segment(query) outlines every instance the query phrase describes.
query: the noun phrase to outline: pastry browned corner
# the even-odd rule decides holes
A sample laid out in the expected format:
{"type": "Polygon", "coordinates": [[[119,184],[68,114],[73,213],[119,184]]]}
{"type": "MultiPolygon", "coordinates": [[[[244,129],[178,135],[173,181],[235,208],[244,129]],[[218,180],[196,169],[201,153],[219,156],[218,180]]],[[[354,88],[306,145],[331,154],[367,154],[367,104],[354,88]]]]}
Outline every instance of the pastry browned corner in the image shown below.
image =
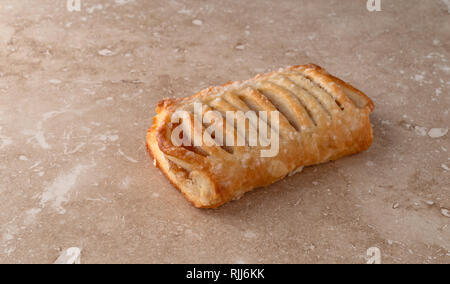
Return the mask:
{"type": "MultiPolygon", "coordinates": [[[[373,141],[373,135],[369,116],[375,105],[366,95],[349,84],[331,75],[317,65],[310,64],[285,68],[271,73],[259,75],[249,81],[228,83],[222,86],[208,88],[189,98],[167,99],[158,104],[152,126],[147,133],[147,147],[157,166],[194,206],[201,208],[216,208],[229,201],[240,198],[243,194],[256,188],[270,185],[289,175],[300,171],[303,167],[327,162],[368,149],[373,141]],[[214,111],[221,115],[225,137],[232,132],[236,139],[240,136],[244,136],[245,145],[232,146],[219,144],[186,145],[174,143],[172,133],[179,124],[173,122],[173,113],[182,110],[189,114],[188,124],[194,124],[194,104],[201,104],[203,112],[214,111]],[[251,145],[245,134],[252,127],[261,128],[261,121],[266,122],[269,135],[278,135],[278,152],[273,156],[261,156],[262,150],[271,148],[265,144],[251,145]],[[259,116],[259,124],[252,124],[247,120],[244,133],[226,119],[226,111],[256,112],[267,111],[267,117],[259,116]],[[271,115],[278,114],[279,120],[277,127],[270,124],[271,115]]],[[[188,138],[183,133],[178,137],[192,141],[196,135],[201,136],[208,129],[208,125],[201,124],[200,131],[192,131],[188,138]]]]}

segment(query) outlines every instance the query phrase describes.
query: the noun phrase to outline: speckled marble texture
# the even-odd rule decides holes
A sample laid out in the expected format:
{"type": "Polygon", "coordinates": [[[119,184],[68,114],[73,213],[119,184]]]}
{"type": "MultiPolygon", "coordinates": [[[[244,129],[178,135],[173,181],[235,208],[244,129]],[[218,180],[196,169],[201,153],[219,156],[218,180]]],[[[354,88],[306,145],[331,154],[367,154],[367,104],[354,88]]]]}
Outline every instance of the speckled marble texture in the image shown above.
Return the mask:
{"type": "Polygon", "coordinates": [[[276,1],[256,0],[237,1],[169,0],[82,0],[81,12],[67,12],[65,1],[41,0],[0,0],[0,263],[53,263],[66,248],[77,247],[82,250],[81,263],[366,263],[366,250],[372,246],[381,249],[383,263],[450,263],[450,137],[448,133],[450,101],[450,27],[449,0],[381,0],[382,12],[367,12],[365,0],[276,1]],[[376,142],[369,151],[328,164],[309,168],[270,187],[257,190],[216,210],[194,209],[153,166],[145,148],[145,136],[158,101],[165,97],[184,97],[209,86],[251,77],[258,73],[309,62],[318,64],[364,91],[375,101],[376,109],[372,117],[376,142]]]}

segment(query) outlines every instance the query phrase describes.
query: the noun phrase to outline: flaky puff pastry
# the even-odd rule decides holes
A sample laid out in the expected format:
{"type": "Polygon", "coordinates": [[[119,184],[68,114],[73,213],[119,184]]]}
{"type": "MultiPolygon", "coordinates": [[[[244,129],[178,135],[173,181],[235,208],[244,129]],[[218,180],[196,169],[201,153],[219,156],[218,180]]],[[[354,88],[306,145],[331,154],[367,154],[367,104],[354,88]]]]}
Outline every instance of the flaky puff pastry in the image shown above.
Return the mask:
{"type": "MultiPolygon", "coordinates": [[[[147,147],[156,165],[196,208],[216,208],[229,201],[240,198],[243,194],[256,188],[270,185],[290,174],[298,172],[303,167],[327,162],[368,149],[373,141],[373,134],[369,116],[375,105],[366,95],[349,84],[331,75],[317,65],[310,64],[285,68],[271,73],[259,75],[249,81],[229,83],[219,87],[208,88],[189,98],[164,100],[158,104],[152,126],[147,134],[147,147]],[[193,107],[195,103],[201,103],[204,110],[216,110],[224,116],[224,124],[230,123],[225,118],[226,111],[267,111],[269,114],[274,111],[279,113],[279,125],[276,132],[279,137],[279,151],[275,157],[261,157],[262,146],[236,146],[232,147],[219,145],[194,147],[195,146],[174,146],[171,137],[176,124],[172,123],[172,115],[177,111],[182,110],[189,111],[194,118],[193,107]]],[[[203,124],[201,132],[207,131],[203,124]]],[[[236,137],[240,134],[234,128],[236,137]]]]}

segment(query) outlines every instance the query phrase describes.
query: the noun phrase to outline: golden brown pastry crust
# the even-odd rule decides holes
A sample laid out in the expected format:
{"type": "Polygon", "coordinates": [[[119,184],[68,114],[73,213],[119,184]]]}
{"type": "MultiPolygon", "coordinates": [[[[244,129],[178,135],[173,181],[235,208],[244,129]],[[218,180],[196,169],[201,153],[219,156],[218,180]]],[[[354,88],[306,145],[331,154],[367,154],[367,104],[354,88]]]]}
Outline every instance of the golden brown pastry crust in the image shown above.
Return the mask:
{"type": "Polygon", "coordinates": [[[216,208],[229,201],[238,198],[252,189],[269,185],[283,178],[300,167],[323,163],[363,151],[369,148],[373,140],[372,129],[368,115],[374,110],[374,104],[366,95],[352,86],[333,76],[317,65],[310,64],[290,67],[256,77],[248,81],[229,83],[219,87],[208,88],[189,98],[163,100],[158,104],[152,126],[147,133],[147,147],[156,164],[172,183],[177,188],[198,208],[216,208]],[[280,147],[278,155],[272,158],[261,158],[260,153],[261,147],[240,146],[229,149],[217,146],[209,147],[177,147],[171,143],[171,133],[174,127],[171,122],[171,116],[176,110],[187,109],[195,102],[200,102],[210,110],[216,110],[223,112],[229,110],[280,111],[279,143],[280,147]]]}

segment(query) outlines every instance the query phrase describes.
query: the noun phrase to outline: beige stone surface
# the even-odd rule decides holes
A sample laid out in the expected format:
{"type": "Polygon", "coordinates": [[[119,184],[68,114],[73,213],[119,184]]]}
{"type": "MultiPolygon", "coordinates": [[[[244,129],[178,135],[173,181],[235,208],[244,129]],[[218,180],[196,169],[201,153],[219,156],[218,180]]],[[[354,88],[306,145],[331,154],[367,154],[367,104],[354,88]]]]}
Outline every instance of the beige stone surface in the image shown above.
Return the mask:
{"type": "Polygon", "coordinates": [[[448,0],[381,0],[382,12],[367,12],[365,0],[276,1],[258,0],[235,1],[171,0],[82,0],[81,12],[67,12],[65,1],[41,0],[0,0],[0,263],[53,263],[66,248],[82,248],[81,263],[366,263],[366,249],[373,247],[381,249],[383,263],[450,263],[450,137],[448,133],[450,101],[450,18],[448,0]],[[251,77],[258,73],[309,62],[318,64],[364,91],[375,101],[376,109],[372,117],[376,142],[369,151],[331,163],[309,168],[270,187],[257,190],[216,210],[194,209],[152,165],[145,148],[145,136],[158,101],[165,97],[184,97],[209,86],[251,77]]]}

